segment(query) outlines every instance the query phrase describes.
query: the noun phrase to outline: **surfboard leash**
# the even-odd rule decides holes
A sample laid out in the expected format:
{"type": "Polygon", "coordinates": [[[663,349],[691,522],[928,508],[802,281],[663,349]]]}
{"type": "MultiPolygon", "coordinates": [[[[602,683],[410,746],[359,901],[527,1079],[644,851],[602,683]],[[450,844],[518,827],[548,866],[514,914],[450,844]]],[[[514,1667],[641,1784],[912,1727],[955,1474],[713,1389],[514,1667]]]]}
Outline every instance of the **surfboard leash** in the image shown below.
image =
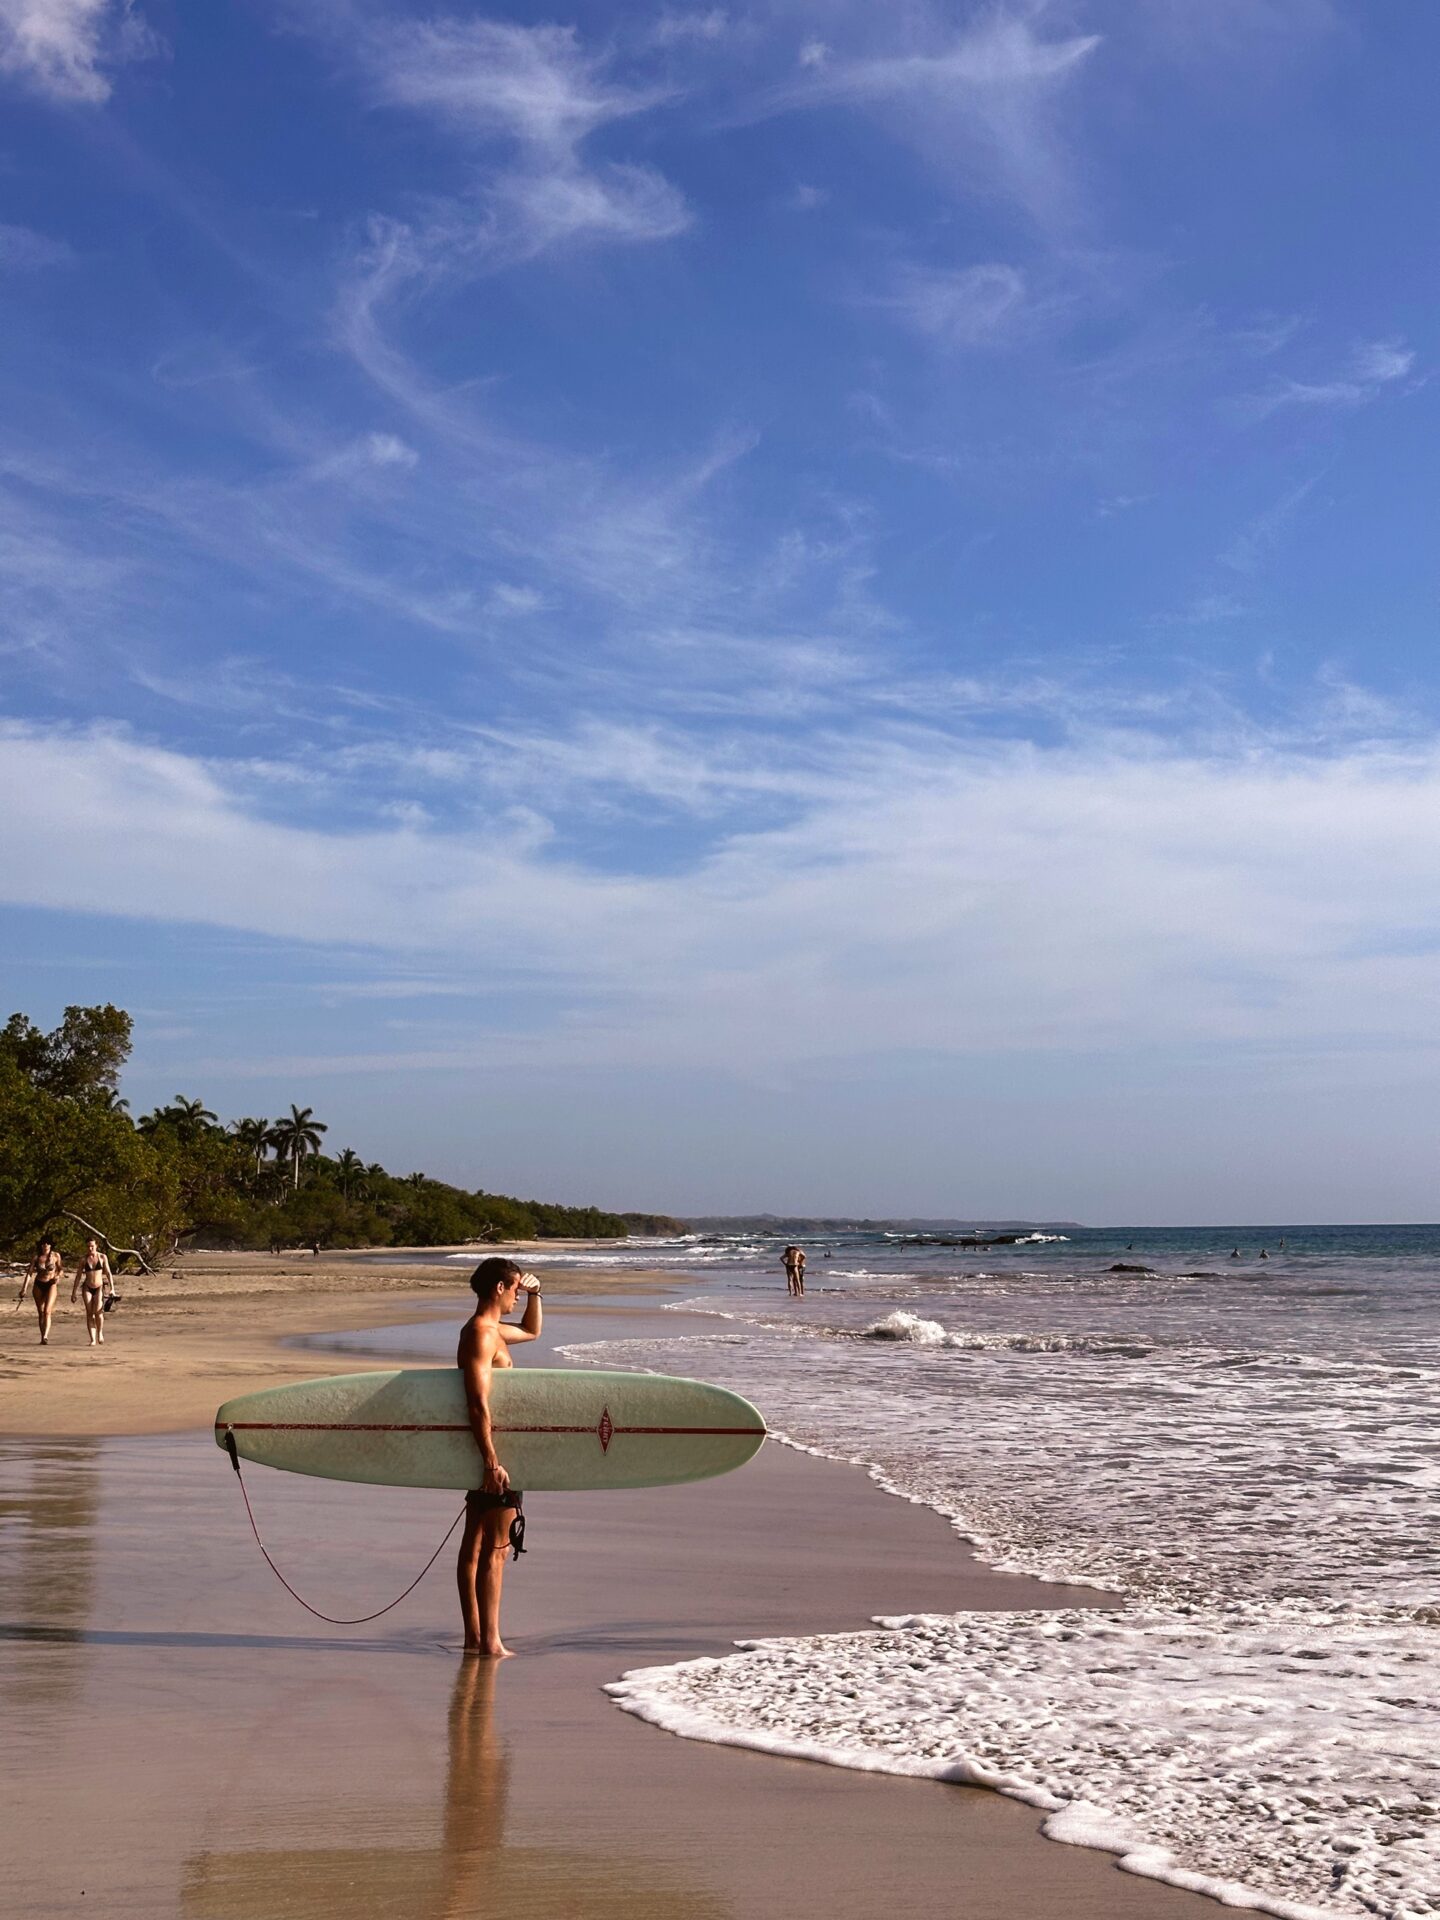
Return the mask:
{"type": "Polygon", "coordinates": [[[328,1615],[311,1605],[290,1583],[273,1560],[260,1535],[241,1470],[238,1451],[233,1434],[227,1429],[224,1438],[224,1444],[239,1484],[247,1515],[256,1543],[266,1563],[290,1595],[311,1615],[328,1624],[347,1625],[368,1624],[394,1609],[415,1590],[443,1551],[465,1515],[466,1508],[462,1506],[446,1533],[419,1573],[396,1599],[371,1614],[351,1618],[328,1615]]]}

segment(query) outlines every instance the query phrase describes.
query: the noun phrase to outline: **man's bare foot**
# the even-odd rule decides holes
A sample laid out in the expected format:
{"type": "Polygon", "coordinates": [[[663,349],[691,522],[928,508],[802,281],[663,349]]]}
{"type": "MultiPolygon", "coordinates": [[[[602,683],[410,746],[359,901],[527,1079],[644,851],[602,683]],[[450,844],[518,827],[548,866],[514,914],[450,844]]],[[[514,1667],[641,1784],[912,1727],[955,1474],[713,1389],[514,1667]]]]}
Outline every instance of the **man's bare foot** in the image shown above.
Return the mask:
{"type": "Polygon", "coordinates": [[[472,1642],[467,1640],[463,1647],[463,1656],[467,1658],[490,1659],[496,1660],[513,1657],[512,1651],[499,1643],[492,1647],[483,1646],[478,1642],[472,1642]]]}

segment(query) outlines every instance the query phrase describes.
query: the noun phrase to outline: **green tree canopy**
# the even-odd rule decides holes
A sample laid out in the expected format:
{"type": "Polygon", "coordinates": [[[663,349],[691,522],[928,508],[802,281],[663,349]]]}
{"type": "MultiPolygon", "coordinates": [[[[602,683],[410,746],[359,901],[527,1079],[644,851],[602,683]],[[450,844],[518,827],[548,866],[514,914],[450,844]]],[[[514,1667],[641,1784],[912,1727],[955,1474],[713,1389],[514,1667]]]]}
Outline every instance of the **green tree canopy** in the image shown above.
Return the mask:
{"type": "Polygon", "coordinates": [[[37,1089],[60,1097],[76,1099],[103,1098],[116,1092],[119,1075],[130,1053],[133,1025],[131,1015],[108,1003],[91,1007],[69,1006],[60,1025],[47,1034],[22,1013],[14,1013],[0,1032],[0,1055],[7,1056],[37,1089]]]}

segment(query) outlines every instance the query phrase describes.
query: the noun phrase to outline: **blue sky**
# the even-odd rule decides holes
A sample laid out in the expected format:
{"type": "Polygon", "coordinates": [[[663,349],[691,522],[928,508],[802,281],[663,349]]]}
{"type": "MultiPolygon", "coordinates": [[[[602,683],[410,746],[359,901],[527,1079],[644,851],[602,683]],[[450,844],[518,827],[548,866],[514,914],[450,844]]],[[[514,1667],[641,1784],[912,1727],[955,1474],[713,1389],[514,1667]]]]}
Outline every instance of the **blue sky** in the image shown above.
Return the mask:
{"type": "Polygon", "coordinates": [[[757,1207],[1193,1221],[1434,1217],[1433,1087],[1440,1043],[1440,754],[1436,710],[1436,14],[1310,0],[1097,0],[1095,5],[787,4],[432,11],[331,0],[236,0],[231,6],[0,0],[0,772],[7,1001],[49,1021],[68,1001],[113,998],[137,1014],[132,1104],[197,1092],[227,1115],[310,1104],[366,1156],[505,1189],[681,1211],[757,1207]]]}

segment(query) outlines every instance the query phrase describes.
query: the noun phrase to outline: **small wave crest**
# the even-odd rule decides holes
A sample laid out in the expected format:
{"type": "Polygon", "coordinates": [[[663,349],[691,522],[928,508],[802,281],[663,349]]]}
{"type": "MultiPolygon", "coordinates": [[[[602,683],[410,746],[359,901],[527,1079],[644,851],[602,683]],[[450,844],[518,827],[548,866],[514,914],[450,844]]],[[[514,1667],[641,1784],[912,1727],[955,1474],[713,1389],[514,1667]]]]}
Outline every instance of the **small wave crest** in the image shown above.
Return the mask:
{"type": "Polygon", "coordinates": [[[939,1323],[903,1310],[896,1310],[865,1329],[864,1337],[875,1340],[906,1343],[926,1347],[939,1347],[958,1344],[954,1336],[950,1335],[939,1323]]]}
{"type": "Polygon", "coordinates": [[[903,1310],[897,1310],[865,1328],[862,1337],[869,1340],[901,1343],[924,1348],[1045,1354],[1070,1353],[1140,1359],[1154,1351],[1154,1343],[1101,1334],[1069,1334],[1042,1331],[1001,1334],[946,1330],[940,1323],[903,1310]]]}

